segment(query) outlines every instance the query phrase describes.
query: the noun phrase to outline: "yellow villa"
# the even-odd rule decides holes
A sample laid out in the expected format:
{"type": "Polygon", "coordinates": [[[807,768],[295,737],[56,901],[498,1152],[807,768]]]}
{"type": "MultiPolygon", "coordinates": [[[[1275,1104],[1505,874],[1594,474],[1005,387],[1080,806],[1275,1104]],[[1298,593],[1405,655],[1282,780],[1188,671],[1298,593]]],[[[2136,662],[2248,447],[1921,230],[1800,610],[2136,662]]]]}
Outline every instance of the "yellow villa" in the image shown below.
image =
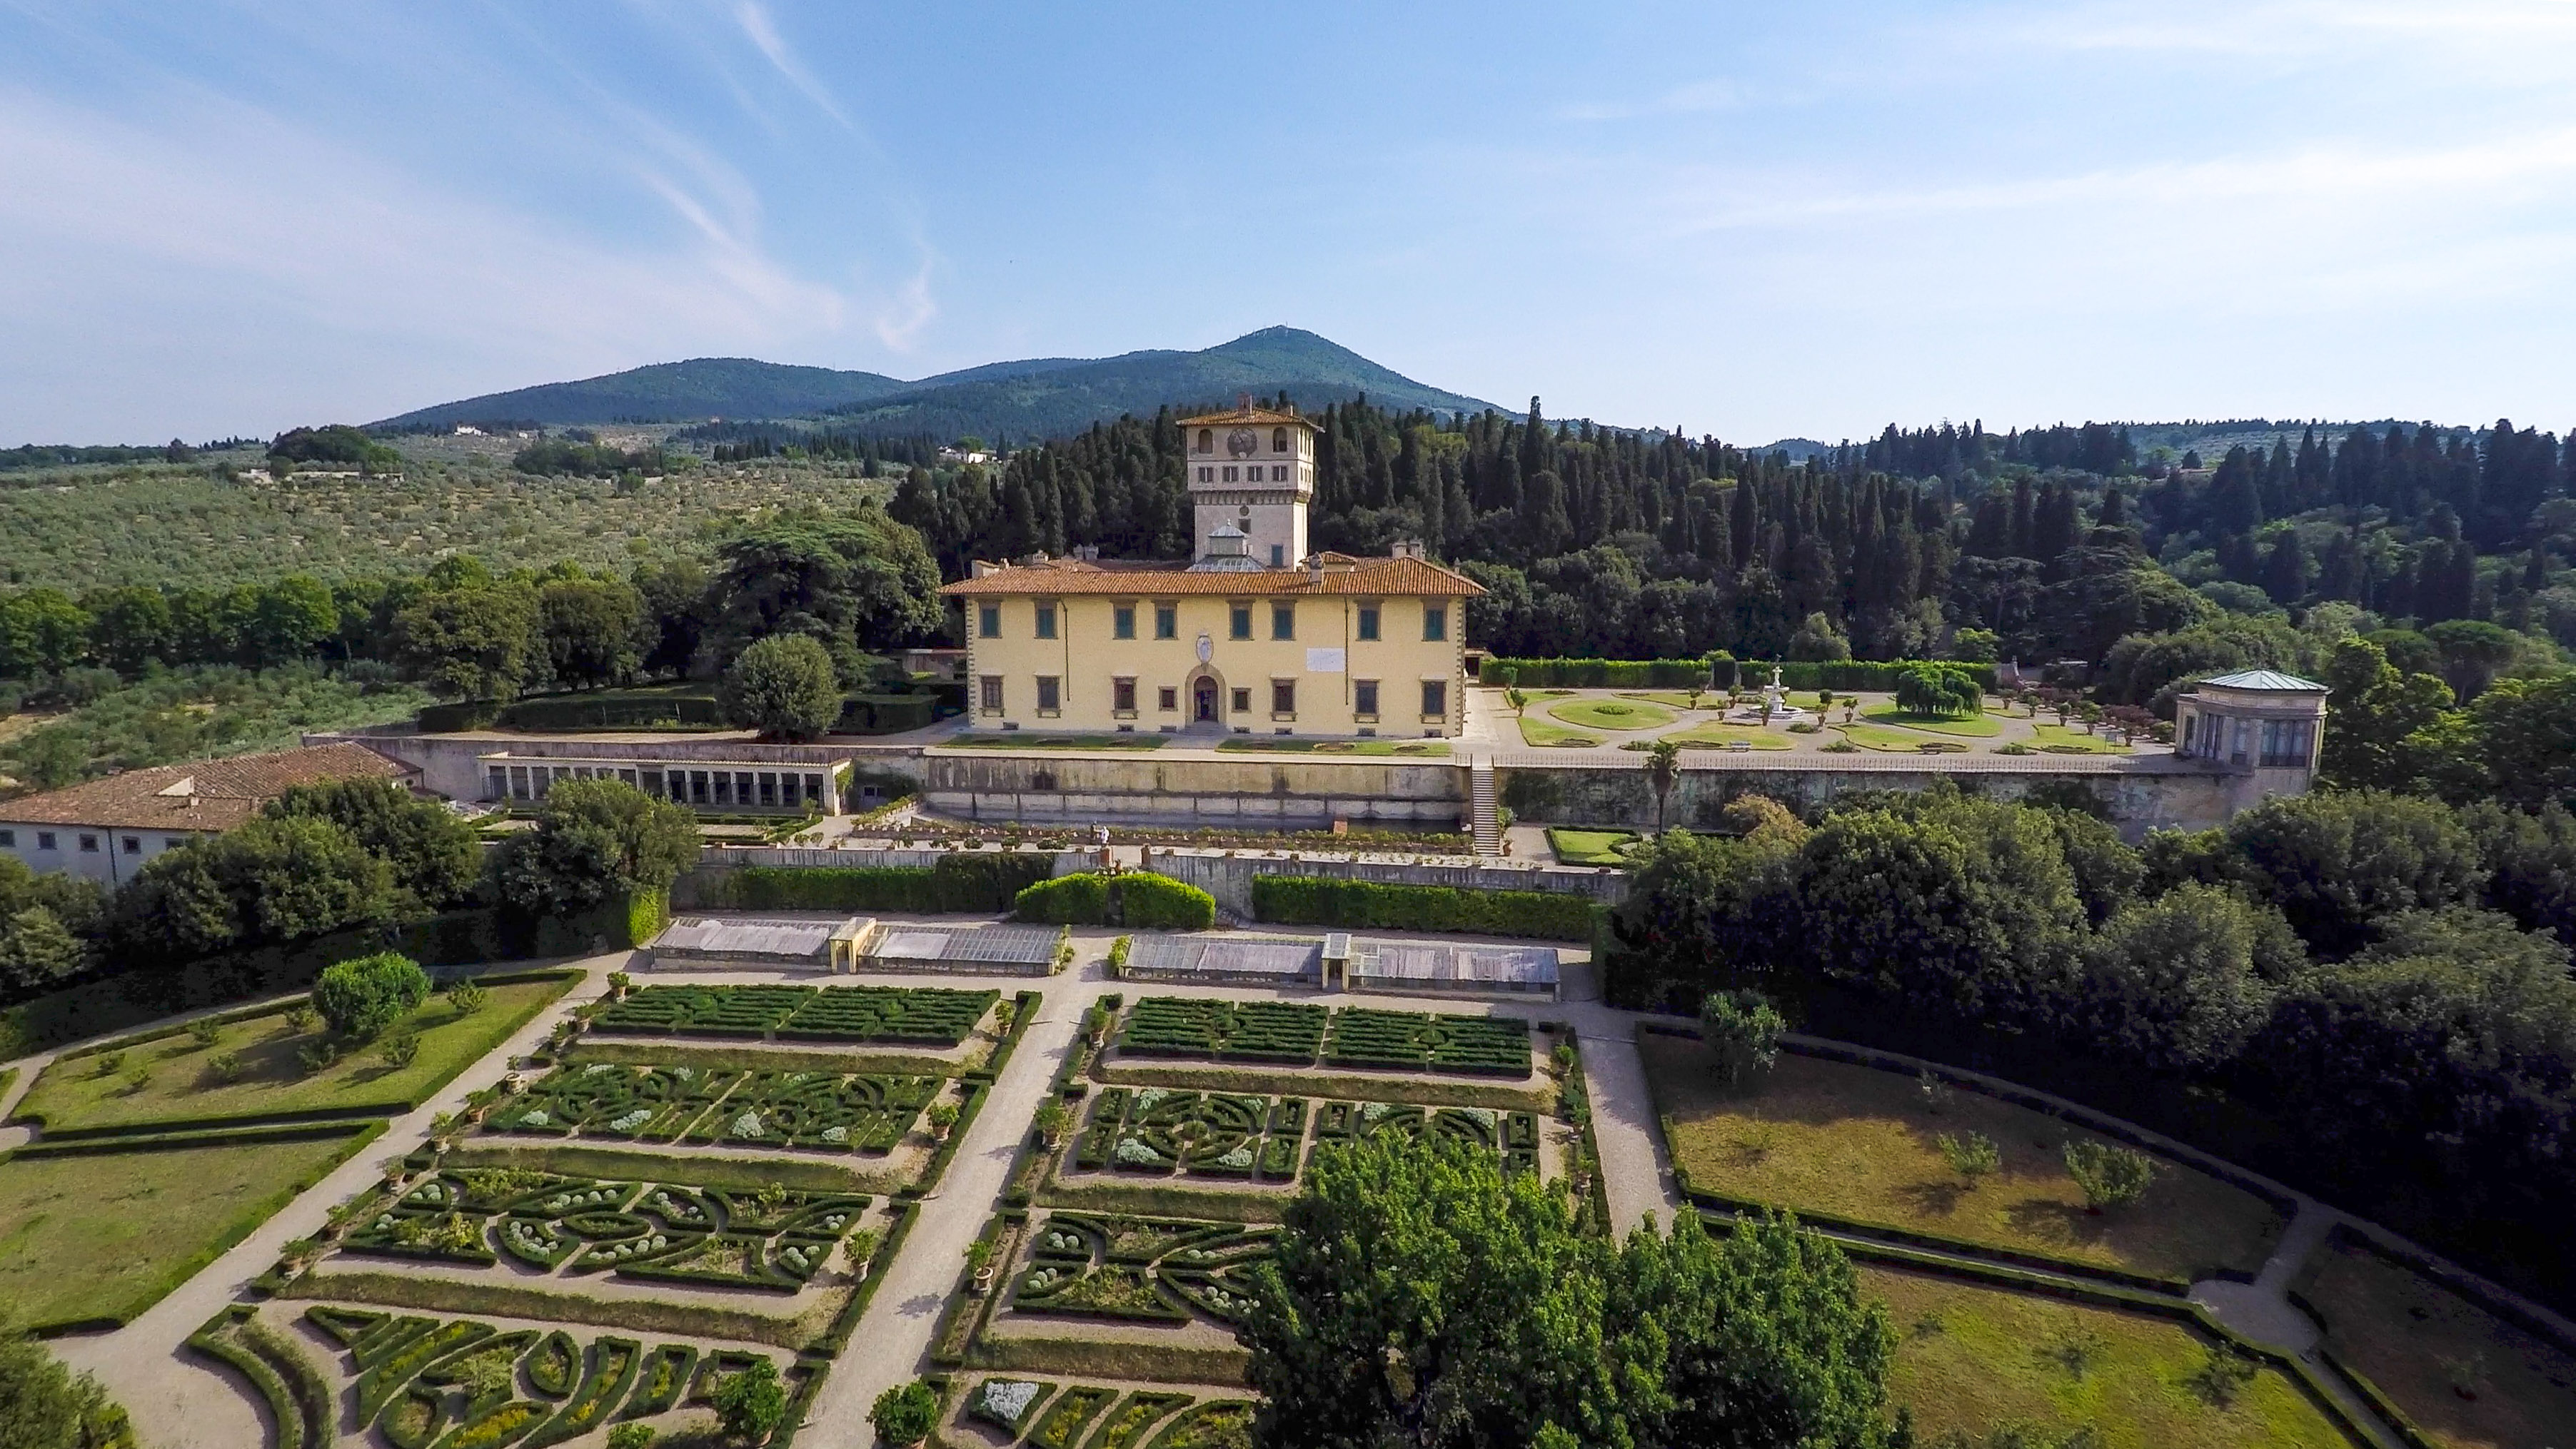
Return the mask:
{"type": "Polygon", "coordinates": [[[1483,591],[1466,577],[1426,559],[1419,544],[1399,543],[1389,557],[1365,558],[1307,549],[1307,511],[1313,493],[1315,426],[1298,414],[1251,407],[1182,419],[1199,557],[1189,563],[1044,557],[1013,563],[975,563],[971,577],[945,587],[965,608],[970,712],[978,728],[1052,731],[1442,737],[1458,734],[1464,719],[1464,603],[1483,591]]]}

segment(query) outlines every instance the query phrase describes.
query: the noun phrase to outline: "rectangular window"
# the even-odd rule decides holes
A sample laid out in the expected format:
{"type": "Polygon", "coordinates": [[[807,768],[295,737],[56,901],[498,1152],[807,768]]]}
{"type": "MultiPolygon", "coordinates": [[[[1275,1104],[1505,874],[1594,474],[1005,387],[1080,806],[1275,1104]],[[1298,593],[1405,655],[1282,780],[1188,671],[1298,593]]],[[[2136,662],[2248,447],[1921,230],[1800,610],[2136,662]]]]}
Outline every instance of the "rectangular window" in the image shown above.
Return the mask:
{"type": "Polygon", "coordinates": [[[1200,466],[1197,471],[1197,480],[1201,482],[1208,482],[1213,481],[1213,468],[1206,466],[1200,466]]]}
{"type": "Polygon", "coordinates": [[[1361,720],[1374,721],[1378,714],[1378,682],[1373,680],[1354,681],[1354,714],[1361,720]]]}
{"type": "Polygon", "coordinates": [[[730,805],[734,803],[732,788],[732,773],[727,771],[717,771],[712,773],[712,796],[711,803],[718,806],[730,805]]]}
{"type": "Polygon", "coordinates": [[[1251,691],[1249,687],[1238,687],[1231,690],[1231,702],[1232,712],[1239,715],[1249,713],[1251,709],[1251,691]]]}
{"type": "Polygon", "coordinates": [[[1159,640],[1169,640],[1177,638],[1177,604],[1162,603],[1154,606],[1155,630],[1154,637],[1159,640]]]}
{"type": "Polygon", "coordinates": [[[827,779],[823,774],[809,774],[803,776],[805,800],[820,803],[826,799],[827,779]]]}
{"type": "Polygon", "coordinates": [[[995,675],[980,676],[980,711],[987,714],[998,714],[1003,712],[1004,706],[1003,677],[995,675]]]}
{"type": "Polygon", "coordinates": [[[710,803],[710,780],[709,773],[705,771],[691,771],[689,780],[690,792],[690,804],[695,805],[705,805],[710,803]]]}
{"type": "Polygon", "coordinates": [[[1177,689],[1173,687],[1160,687],[1158,691],[1158,710],[1165,712],[1175,712],[1177,708],[1177,689]]]}
{"type": "Polygon", "coordinates": [[[1377,604],[1364,604],[1358,607],[1356,637],[1362,641],[1378,641],[1381,636],[1380,631],[1381,609],[1377,604]]]}
{"type": "Polygon", "coordinates": [[[1131,603],[1123,603],[1113,606],[1113,638],[1130,641],[1136,637],[1136,607],[1131,603]]]}
{"type": "Polygon", "coordinates": [[[1425,723],[1436,720],[1445,721],[1446,713],[1446,681],[1423,681],[1421,687],[1421,715],[1425,723]]]}
{"type": "Polygon", "coordinates": [[[38,832],[37,837],[37,849],[44,851],[54,851],[58,849],[58,842],[57,835],[53,832],[38,832]]]}
{"type": "Polygon", "coordinates": [[[126,836],[121,839],[120,846],[123,853],[129,856],[138,856],[142,854],[144,848],[140,837],[134,836],[126,836]]]}
{"type": "Polygon", "coordinates": [[[1271,638],[1275,640],[1293,640],[1295,636],[1295,610],[1293,604],[1274,604],[1271,611],[1271,638]]]}
{"type": "Polygon", "coordinates": [[[1423,637],[1425,641],[1444,641],[1447,637],[1447,610],[1442,607],[1426,607],[1424,615],[1423,637]]]}
{"type": "Polygon", "coordinates": [[[1001,634],[1001,610],[997,604],[982,604],[978,608],[979,624],[979,636],[985,638],[998,638],[1001,634]]]}
{"type": "Polygon", "coordinates": [[[17,844],[16,833],[13,829],[0,829],[0,848],[15,848],[17,844]]]}
{"type": "Polygon", "coordinates": [[[1274,568],[1285,567],[1284,544],[1274,544],[1270,545],[1270,566],[1274,568]]]}
{"type": "Polygon", "coordinates": [[[1223,480],[1227,482],[1239,482],[1239,469],[1234,466],[1226,466],[1223,470],[1223,480]]]}
{"type": "Polygon", "coordinates": [[[1053,639],[1057,637],[1055,607],[1050,604],[1039,604],[1036,608],[1036,620],[1035,637],[1042,639],[1053,639]]]}
{"type": "Polygon", "coordinates": [[[1250,604],[1233,604],[1229,611],[1229,638],[1236,640],[1249,640],[1253,637],[1252,626],[1253,612],[1250,604]]]}
{"type": "Polygon", "coordinates": [[[1286,482],[1288,475],[1287,465],[1281,464],[1272,466],[1271,477],[1273,482],[1286,482]]]}
{"type": "Polygon", "coordinates": [[[1293,719],[1295,712],[1296,685],[1293,680],[1272,680],[1272,712],[1275,719],[1293,719]]]}
{"type": "Polygon", "coordinates": [[[1055,676],[1039,676],[1036,681],[1037,691],[1037,710],[1042,715],[1053,715],[1060,712],[1061,704],[1060,678],[1055,676]]]}
{"type": "Polygon", "coordinates": [[[1136,680],[1132,677],[1118,677],[1113,679],[1113,710],[1119,714],[1131,716],[1136,713],[1136,680]]]}
{"type": "Polygon", "coordinates": [[[495,766],[487,768],[487,799],[502,799],[508,794],[508,775],[505,767],[495,766]]]}
{"type": "Polygon", "coordinates": [[[99,837],[93,834],[85,834],[79,835],[79,849],[85,853],[96,853],[99,849],[99,837]]]}
{"type": "Polygon", "coordinates": [[[778,795],[778,776],[772,772],[761,772],[758,777],[758,797],[761,807],[774,807],[779,804],[778,795]]]}

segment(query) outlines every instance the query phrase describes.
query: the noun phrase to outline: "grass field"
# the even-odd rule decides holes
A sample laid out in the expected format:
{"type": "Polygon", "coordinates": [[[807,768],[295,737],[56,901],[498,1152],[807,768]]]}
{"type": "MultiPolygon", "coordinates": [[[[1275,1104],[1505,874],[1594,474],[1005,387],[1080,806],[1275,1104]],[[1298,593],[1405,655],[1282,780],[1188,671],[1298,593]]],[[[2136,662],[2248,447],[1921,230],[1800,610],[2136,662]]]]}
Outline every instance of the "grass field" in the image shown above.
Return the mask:
{"type": "Polygon", "coordinates": [[[1306,739],[1252,736],[1226,738],[1217,745],[1218,750],[1232,752],[1345,754],[1363,756],[1399,756],[1444,757],[1450,754],[1450,746],[1443,741],[1394,738],[1332,739],[1306,739]]]}
{"type": "Polygon", "coordinates": [[[2345,1449],[2351,1442],[2288,1376],[2266,1367],[2223,1408],[2200,1396],[2190,1382],[2208,1355],[2203,1339],[2178,1322],[1866,1266],[1861,1271],[1863,1292],[1887,1301],[1899,1342],[1890,1396],[1912,1411],[1918,1442],[1930,1443],[1954,1429],[1980,1437],[2010,1422],[2049,1432],[2051,1445],[2068,1432],[2090,1426],[2097,1449],[2224,1449],[2228,1446],[2290,1446],[2294,1449],[2345,1449]]]}
{"type": "Polygon", "coordinates": [[[2483,1449],[2576,1444],[2576,1362],[2402,1266],[2360,1249],[2337,1244],[2314,1256],[2297,1287],[2327,1320],[2326,1347],[2347,1365],[2366,1376],[2436,1442],[2450,1449],[2483,1449]],[[2476,1397],[2462,1397],[2462,1384],[2476,1397]]]}
{"type": "Polygon", "coordinates": [[[1639,838],[1635,832],[1622,830],[1588,830],[1564,827],[1549,827],[1545,834],[1559,863],[1574,865],[1612,865],[1618,863],[1617,847],[1639,838]]]}
{"type": "Polygon", "coordinates": [[[1876,724],[1957,736],[1990,737],[1999,734],[2002,727],[1999,721],[1985,716],[1957,717],[1908,712],[1893,704],[1868,706],[1860,711],[1860,718],[1876,724]]]}
{"type": "Polygon", "coordinates": [[[1703,692],[1696,707],[1692,704],[1690,695],[1684,691],[1652,691],[1624,692],[1619,693],[1619,699],[1642,701],[1666,707],[1675,711],[1688,711],[1694,708],[1705,709],[1721,708],[1728,702],[1725,693],[1713,691],[1703,692]]]}
{"type": "Polygon", "coordinates": [[[1714,724],[1705,724],[1664,736],[1686,746],[1723,747],[1740,739],[1756,750],[1785,750],[1793,747],[1790,739],[1783,731],[1747,726],[1730,726],[1714,724]]]}
{"type": "Polygon", "coordinates": [[[1854,743],[1868,749],[1886,752],[1920,752],[1922,746],[1937,737],[1909,729],[1891,728],[1866,724],[1833,725],[1854,743]]]}
{"type": "Polygon", "coordinates": [[[1915,1078],[1785,1053],[1759,1094],[1729,1097],[1711,1080],[1703,1048],[1693,1039],[1640,1032],[1639,1046],[1659,1110],[1673,1121],[1673,1154],[1695,1187],[1739,1198],[2151,1275],[2197,1279],[2216,1267],[2257,1270],[2282,1224],[2262,1200],[2199,1173],[2166,1163],[2141,1202],[2102,1214],[2089,1213],[2060,1156],[2071,1129],[2056,1118],[1959,1090],[1937,1116],[1925,1110],[1915,1078]],[[1946,1164],[1934,1141],[1939,1134],[1983,1133],[1999,1146],[2000,1169],[1970,1187],[1946,1164]]]}
{"type": "Polygon", "coordinates": [[[1582,698],[1563,701],[1546,707],[1545,713],[1563,723],[1581,727],[1625,731],[1655,728],[1672,723],[1676,717],[1673,712],[1655,704],[1624,698],[1616,699],[1582,698]]]}
{"type": "Polygon", "coordinates": [[[0,1317],[20,1326],[97,1318],[129,1319],[248,1233],[362,1144],[359,1132],[321,1139],[106,1154],[21,1156],[0,1161],[0,1317]]]}
{"type": "Polygon", "coordinates": [[[417,1030],[421,1050],[410,1065],[396,1070],[364,1048],[309,1077],[298,1064],[298,1051],[324,1039],[324,1028],[295,1034],[282,1010],[225,1023],[213,1045],[202,1045],[186,1032],[121,1048],[58,1058],[30,1088],[16,1115],[41,1119],[51,1132],[221,1118],[250,1119],[292,1113],[383,1107],[387,1114],[423,1100],[467,1066],[487,1053],[571,987],[572,978],[497,985],[483,1010],[460,1019],[440,996],[433,996],[396,1028],[417,1030]],[[241,1074],[229,1084],[218,1081],[210,1063],[226,1052],[237,1058],[241,1074]],[[146,1076],[138,1088],[131,1078],[138,1072],[146,1076]]]}
{"type": "Polygon", "coordinates": [[[2131,746],[2115,743],[2099,735],[2086,733],[2077,728],[2049,723],[2039,723],[2034,726],[2033,744],[2038,747],[2071,746],[2088,753],[2122,754],[2131,753],[2131,746]]]}
{"type": "Polygon", "coordinates": [[[1519,719],[1519,728],[1525,744],[1535,747],[1580,747],[1597,745],[1601,742],[1598,736],[1542,721],[1524,714],[1519,719]]]}
{"type": "Polygon", "coordinates": [[[1006,750],[1045,750],[1068,749],[1104,750],[1149,750],[1161,748],[1167,739],[1158,733],[1075,735],[1013,733],[964,733],[943,742],[943,748],[1006,750]]]}

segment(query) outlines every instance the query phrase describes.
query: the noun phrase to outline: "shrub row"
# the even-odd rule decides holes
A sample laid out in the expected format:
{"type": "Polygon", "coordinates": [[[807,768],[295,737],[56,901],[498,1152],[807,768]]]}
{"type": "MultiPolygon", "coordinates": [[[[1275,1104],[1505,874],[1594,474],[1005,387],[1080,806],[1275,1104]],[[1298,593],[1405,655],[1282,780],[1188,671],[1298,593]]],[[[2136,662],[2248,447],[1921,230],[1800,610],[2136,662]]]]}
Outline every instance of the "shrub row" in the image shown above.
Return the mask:
{"type": "Polygon", "coordinates": [[[1051,876],[1054,857],[1045,853],[953,853],[931,867],[749,867],[701,872],[697,878],[700,905],[714,909],[765,910],[830,910],[927,914],[958,913],[992,914],[1010,911],[1021,891],[1051,876]]]}
{"type": "Polygon", "coordinates": [[[1252,880],[1253,915],[1261,921],[1355,928],[1397,929],[1583,941],[1593,936],[1596,908],[1590,897],[1558,892],[1461,889],[1456,887],[1396,885],[1305,876],[1261,875],[1252,880]]]}
{"type": "MultiPolygon", "coordinates": [[[[1479,683],[1502,685],[1505,670],[1517,670],[1515,681],[1521,688],[1560,688],[1683,689],[1712,682],[1712,666],[1705,660],[1615,660],[1570,658],[1524,659],[1489,657],[1480,666],[1479,683]]],[[[1901,673],[1924,661],[1784,661],[1779,664],[1782,685],[1789,689],[1892,692],[1901,673]]],[[[1771,661],[1738,661],[1739,684],[1749,687],[1768,682],[1771,661]]],[[[1995,685],[1995,666],[1944,661],[1945,666],[1966,671],[1991,693],[1995,685]]]]}
{"type": "Polygon", "coordinates": [[[1122,926],[1138,929],[1208,929],[1215,921],[1215,898],[1205,890],[1152,872],[1111,875],[1094,872],[1062,876],[1032,884],[1020,892],[1013,903],[1014,917],[1026,921],[1073,925],[1122,926]]]}

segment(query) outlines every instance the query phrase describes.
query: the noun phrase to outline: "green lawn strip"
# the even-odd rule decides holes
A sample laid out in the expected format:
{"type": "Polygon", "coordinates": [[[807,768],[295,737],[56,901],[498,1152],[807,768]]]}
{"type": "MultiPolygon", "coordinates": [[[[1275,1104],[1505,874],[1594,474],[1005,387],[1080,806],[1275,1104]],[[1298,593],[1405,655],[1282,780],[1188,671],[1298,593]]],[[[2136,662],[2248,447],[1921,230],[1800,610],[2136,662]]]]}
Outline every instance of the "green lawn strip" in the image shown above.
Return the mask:
{"type": "Polygon", "coordinates": [[[1546,706],[1544,712],[1554,719],[1566,724],[1584,728],[1627,731],[1655,728],[1672,723],[1676,717],[1673,711],[1649,702],[1624,697],[1619,699],[1582,698],[1562,701],[1546,706]]]}
{"type": "Polygon", "coordinates": [[[1215,746],[1222,752],[1342,754],[1373,757],[1389,756],[1445,757],[1451,753],[1451,747],[1443,741],[1405,739],[1384,737],[1348,739],[1308,739],[1252,736],[1229,736],[1215,746]]]}
{"type": "Polygon", "coordinates": [[[2419,1433],[2444,1449],[2576,1443],[2576,1355],[2496,1317],[2432,1279],[2339,1234],[2311,1258],[2297,1281],[2297,1293],[2325,1319],[2324,1347],[2339,1365],[2400,1411],[2419,1433]]]}
{"type": "Polygon", "coordinates": [[[1161,748],[1167,738],[1157,733],[1119,733],[1086,735],[1012,733],[967,733],[942,742],[941,748],[1007,750],[1149,750],[1161,748]]]}
{"type": "Polygon", "coordinates": [[[2133,747],[2113,742],[2100,734],[2087,733],[2075,727],[2041,722],[2033,727],[2033,746],[2045,751],[2061,753],[2076,752],[2091,754],[2129,754],[2133,747]]]}
{"type": "Polygon", "coordinates": [[[1885,752],[1920,753],[1931,736],[1906,729],[1896,729],[1863,724],[1833,725],[1853,743],[1868,749],[1885,752]]]}
{"type": "Polygon", "coordinates": [[[2095,1216],[2062,1165],[2062,1147],[2070,1136],[2091,1136],[2054,1117],[1964,1090],[1954,1091],[1940,1114],[1926,1112],[1915,1077],[1784,1052],[1768,1082],[1754,1095],[1728,1095],[1713,1081],[1704,1048],[1693,1038],[1641,1030],[1637,1044],[1677,1170],[1688,1186],[1866,1225],[2161,1279],[2198,1279],[2219,1268],[2251,1273],[2260,1267],[2281,1227],[2279,1216],[2262,1198],[2167,1160],[2142,1202],[2095,1216]],[[1992,1139],[2000,1151],[2000,1169],[1971,1186],[1945,1164],[1934,1139],[1973,1132],[1992,1139]]]}
{"type": "Polygon", "coordinates": [[[1680,691],[1646,691],[1640,692],[1620,691],[1619,699],[1643,701],[1679,711],[1722,708],[1729,702],[1725,693],[1713,691],[1705,692],[1699,697],[1698,705],[1693,705],[1690,694],[1680,691]]]}
{"type": "Polygon", "coordinates": [[[173,1142],[137,1152],[22,1152],[0,1159],[0,1306],[11,1320],[41,1333],[123,1325],[181,1284],[386,1130],[374,1122],[325,1135],[278,1142],[189,1144],[173,1142]]]}
{"type": "Polygon", "coordinates": [[[1786,750],[1794,747],[1791,738],[1783,731],[1756,727],[1703,724],[1687,730],[1670,733],[1657,738],[1668,739],[1687,747],[1724,748],[1740,741],[1757,750],[1786,750]]]}
{"type": "Polygon", "coordinates": [[[2252,1446],[2346,1449],[2356,1442],[2293,1375],[2268,1362],[2225,1408],[2196,1394],[2191,1381],[2210,1353],[2210,1339],[2190,1321],[2079,1301],[2058,1293],[2018,1291],[1920,1272],[1865,1265],[1860,1270],[1864,1293],[1887,1302],[1898,1339],[1890,1398],[1911,1410],[1918,1433],[1928,1441],[1955,1429],[1979,1435],[2004,1422],[2025,1422],[2057,1436],[2090,1425],[2104,1449],[2252,1446]]]}
{"type": "Polygon", "coordinates": [[[18,1069],[14,1067],[0,1068],[0,1099],[5,1099],[18,1074],[18,1069]]]}
{"type": "Polygon", "coordinates": [[[1157,1383],[1232,1385],[1245,1384],[1251,1354],[1239,1348],[1195,1347],[1051,1337],[998,1337],[988,1334],[979,1336],[968,1350],[966,1368],[1157,1383]]]}
{"type": "Polygon", "coordinates": [[[1518,719],[1519,731],[1525,744],[1534,747],[1585,747],[1599,745],[1599,737],[1536,719],[1525,713],[1518,719]]]}
{"type": "Polygon", "coordinates": [[[1559,863],[1571,865],[1614,865],[1619,863],[1618,847],[1639,838],[1636,832],[1624,830],[1589,830],[1570,827],[1548,827],[1546,837],[1559,863]]]}
{"type": "Polygon", "coordinates": [[[372,1271],[310,1272],[286,1286],[278,1296],[291,1299],[372,1304],[429,1313],[494,1315],[646,1333],[737,1340],[797,1350],[826,1330],[850,1290],[820,1288],[818,1298],[791,1316],[765,1315],[735,1308],[643,1298],[604,1298],[511,1285],[372,1271]]]}
{"type": "Polygon", "coordinates": [[[1878,725],[1899,727],[1942,734],[1975,737],[1989,737],[2000,733],[2002,727],[1998,721],[1982,716],[1950,716],[1926,714],[1907,711],[1894,704],[1867,706],[1859,712],[1860,718],[1878,725]]]}
{"type": "Polygon", "coordinates": [[[393,1116],[425,1102],[464,1068],[486,1055],[571,988],[580,973],[565,972],[490,988],[490,1000],[479,1012],[459,1017],[442,997],[433,996],[387,1033],[417,1032],[419,1053],[408,1066],[395,1068],[359,1047],[331,1066],[306,1076],[297,1052],[325,1039],[326,1027],[299,1035],[291,1031],[283,1005],[223,1022],[211,1046],[184,1032],[157,1036],[137,1045],[114,1045],[57,1058],[32,1085],[15,1116],[40,1123],[49,1139],[150,1128],[169,1129],[309,1117],[393,1116]],[[226,1052],[238,1058],[241,1075],[229,1084],[217,1081],[208,1063],[226,1052]],[[138,1071],[149,1078],[138,1088],[129,1079],[138,1071]]]}
{"type": "Polygon", "coordinates": [[[1033,1194],[1033,1203],[1042,1207],[1107,1214],[1196,1219],[1247,1224],[1279,1222],[1293,1198],[1290,1194],[1184,1188],[1151,1182],[1111,1180],[1068,1183],[1059,1178],[1042,1183],[1033,1194]]]}

